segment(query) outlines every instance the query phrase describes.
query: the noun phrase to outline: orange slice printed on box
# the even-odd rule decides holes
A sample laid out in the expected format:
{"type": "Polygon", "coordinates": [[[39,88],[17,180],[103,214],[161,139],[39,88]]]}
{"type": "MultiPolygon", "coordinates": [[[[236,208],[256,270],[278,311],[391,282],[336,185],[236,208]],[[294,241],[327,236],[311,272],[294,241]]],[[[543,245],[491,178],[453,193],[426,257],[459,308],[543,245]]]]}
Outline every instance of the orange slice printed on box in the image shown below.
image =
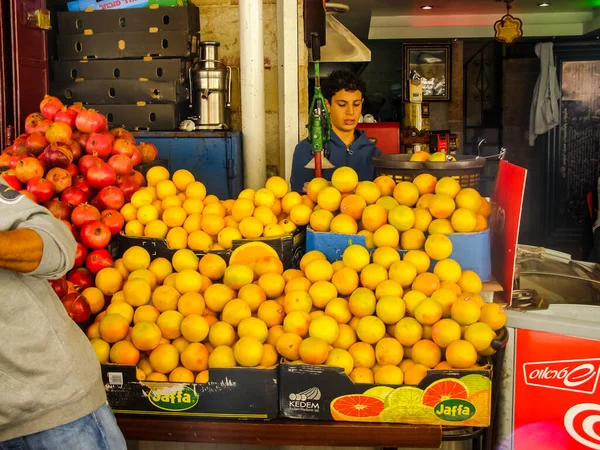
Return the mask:
{"type": "Polygon", "coordinates": [[[279,259],[277,252],[270,246],[262,242],[250,242],[242,245],[233,251],[230,257],[229,265],[237,264],[246,265],[250,267],[254,271],[256,265],[261,259],[269,257],[275,257],[279,259]]]}
{"type": "Polygon", "coordinates": [[[378,418],[384,408],[384,402],[379,398],[371,396],[358,394],[352,394],[339,397],[333,400],[330,405],[330,411],[334,420],[339,421],[347,421],[376,422],[380,420],[378,418]]]}
{"type": "Polygon", "coordinates": [[[466,385],[455,379],[443,379],[435,382],[426,388],[423,394],[423,398],[422,403],[427,406],[434,408],[439,402],[450,399],[461,399],[466,400],[469,394],[466,385]]]}

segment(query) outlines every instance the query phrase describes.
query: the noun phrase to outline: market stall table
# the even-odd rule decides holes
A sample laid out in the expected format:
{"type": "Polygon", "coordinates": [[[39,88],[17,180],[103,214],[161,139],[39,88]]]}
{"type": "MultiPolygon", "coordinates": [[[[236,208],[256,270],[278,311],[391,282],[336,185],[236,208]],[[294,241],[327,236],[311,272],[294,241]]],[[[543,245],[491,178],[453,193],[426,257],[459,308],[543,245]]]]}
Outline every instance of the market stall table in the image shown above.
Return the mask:
{"type": "Polygon", "coordinates": [[[215,443],[254,445],[278,445],[380,447],[440,448],[442,439],[442,430],[440,426],[383,424],[377,423],[352,423],[293,420],[279,419],[267,422],[221,421],[203,421],[178,418],[174,419],[139,416],[117,415],[118,424],[127,440],[215,443]]]}

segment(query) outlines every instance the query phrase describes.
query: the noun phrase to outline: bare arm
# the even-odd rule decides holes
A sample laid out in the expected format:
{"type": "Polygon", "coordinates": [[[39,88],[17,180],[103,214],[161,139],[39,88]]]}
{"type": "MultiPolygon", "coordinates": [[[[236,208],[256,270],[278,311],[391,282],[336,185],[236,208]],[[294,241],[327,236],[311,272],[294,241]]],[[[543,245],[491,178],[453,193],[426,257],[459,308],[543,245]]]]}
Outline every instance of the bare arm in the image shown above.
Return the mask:
{"type": "Polygon", "coordinates": [[[38,233],[30,229],[15,229],[17,230],[5,231],[0,231],[0,268],[24,273],[28,273],[34,271],[38,267],[43,255],[43,243],[42,239],[38,233]]]}

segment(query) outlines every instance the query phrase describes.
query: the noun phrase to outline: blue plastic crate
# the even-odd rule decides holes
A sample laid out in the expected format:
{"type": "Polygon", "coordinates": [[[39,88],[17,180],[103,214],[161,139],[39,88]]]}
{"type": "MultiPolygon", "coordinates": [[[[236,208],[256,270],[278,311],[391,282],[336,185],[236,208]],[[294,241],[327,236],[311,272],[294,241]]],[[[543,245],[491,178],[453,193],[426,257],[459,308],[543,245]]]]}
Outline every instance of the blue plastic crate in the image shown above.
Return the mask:
{"type": "MultiPolygon", "coordinates": [[[[463,270],[471,270],[477,273],[483,282],[489,281],[491,277],[490,234],[489,229],[478,233],[457,233],[448,235],[453,245],[453,250],[450,257],[458,262],[463,270]]],[[[306,245],[306,251],[317,250],[322,252],[330,262],[341,260],[344,250],[352,244],[366,246],[366,238],[361,235],[332,233],[328,232],[316,232],[307,228],[306,245]]],[[[432,260],[430,272],[437,261],[432,260]]],[[[403,255],[406,251],[400,249],[399,253],[403,255]]]]}

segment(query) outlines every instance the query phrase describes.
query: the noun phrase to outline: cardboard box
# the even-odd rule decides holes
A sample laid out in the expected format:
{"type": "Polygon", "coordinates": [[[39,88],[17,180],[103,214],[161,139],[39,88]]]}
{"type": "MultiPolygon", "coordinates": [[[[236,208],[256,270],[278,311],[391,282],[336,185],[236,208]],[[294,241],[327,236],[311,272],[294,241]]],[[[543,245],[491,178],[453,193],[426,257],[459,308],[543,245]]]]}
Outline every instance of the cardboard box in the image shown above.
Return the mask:
{"type": "Polygon", "coordinates": [[[58,32],[62,35],[77,35],[94,33],[125,33],[154,30],[159,31],[184,31],[188,33],[200,33],[200,25],[198,8],[192,5],[187,7],[159,8],[155,9],[145,8],[132,9],[96,10],[89,12],[58,12],[58,32]]]}
{"type": "Polygon", "coordinates": [[[135,366],[126,366],[102,364],[102,372],[109,405],[115,413],[188,417],[203,419],[222,419],[271,420],[278,416],[278,392],[277,367],[266,369],[236,367],[229,369],[209,369],[209,383],[138,382],[135,376],[135,366]]]}
{"type": "Polygon", "coordinates": [[[59,60],[111,59],[126,58],[160,57],[165,58],[188,58],[197,52],[198,37],[183,31],[164,31],[152,32],[146,31],[144,32],[118,33],[102,33],[86,35],[57,35],[57,52],[59,60]]]}
{"type": "Polygon", "coordinates": [[[110,128],[123,127],[129,130],[158,131],[166,131],[177,130],[181,121],[187,118],[189,112],[187,103],[182,103],[178,104],[161,104],[129,105],[85,105],[90,109],[96,110],[107,117],[108,123],[110,128]]]}
{"type": "Polygon", "coordinates": [[[55,61],[51,63],[53,82],[59,84],[73,83],[76,79],[93,80],[133,80],[146,79],[152,81],[175,81],[181,83],[185,82],[191,62],[185,59],[159,59],[147,58],[149,59],[127,60],[119,59],[111,60],[55,61]]]}
{"type": "Polygon", "coordinates": [[[187,86],[175,81],[126,80],[122,79],[112,80],[81,80],[62,84],[52,83],[51,88],[51,93],[67,103],[78,102],[85,104],[105,104],[109,105],[124,104],[136,104],[140,102],[154,104],[174,103],[187,102],[189,98],[189,90],[187,86]]]}
{"type": "Polygon", "coordinates": [[[299,419],[374,422],[381,422],[485,427],[490,425],[492,395],[491,387],[492,371],[491,367],[478,370],[431,370],[418,386],[389,386],[353,383],[341,368],[319,365],[291,364],[284,363],[279,366],[280,373],[279,386],[281,415],[286,418],[299,419]]]}
{"type": "MultiPolygon", "coordinates": [[[[453,245],[453,250],[450,257],[458,262],[463,270],[471,270],[477,273],[483,282],[490,281],[491,277],[490,234],[490,229],[476,233],[456,233],[448,235],[453,245]]],[[[325,254],[330,263],[341,259],[345,249],[354,244],[366,246],[366,239],[363,235],[341,234],[326,232],[316,232],[307,228],[306,251],[317,250],[325,254]]],[[[432,261],[431,271],[436,261],[432,261]]],[[[407,252],[400,250],[401,255],[407,252]]]]}
{"type": "MultiPolygon", "coordinates": [[[[259,241],[269,245],[276,251],[283,264],[285,269],[294,268],[298,268],[300,260],[304,253],[305,229],[298,229],[295,233],[281,237],[273,238],[263,238],[248,240],[234,240],[232,250],[211,252],[218,254],[227,261],[234,250],[245,244],[255,241],[259,241]]],[[[170,249],[165,239],[126,236],[119,233],[118,258],[129,248],[133,246],[139,246],[146,249],[149,252],[152,259],[163,257],[171,260],[176,250],[170,249]]],[[[194,252],[200,257],[204,256],[207,252],[194,252]]]]}

